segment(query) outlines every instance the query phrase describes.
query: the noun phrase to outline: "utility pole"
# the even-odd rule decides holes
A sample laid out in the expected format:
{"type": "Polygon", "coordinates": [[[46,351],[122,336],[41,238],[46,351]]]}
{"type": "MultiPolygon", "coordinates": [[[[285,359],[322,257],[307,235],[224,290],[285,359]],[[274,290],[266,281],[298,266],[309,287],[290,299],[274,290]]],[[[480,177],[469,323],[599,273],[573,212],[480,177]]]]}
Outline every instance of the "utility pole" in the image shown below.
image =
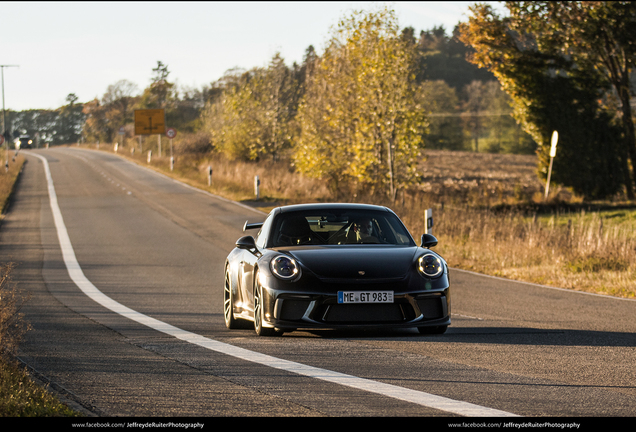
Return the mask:
{"type": "MultiPolygon", "coordinates": [[[[4,84],[4,68],[9,67],[19,67],[19,65],[0,65],[1,76],[2,84],[2,107],[3,111],[2,122],[2,134],[4,135],[6,128],[6,116],[5,107],[4,84]]],[[[9,156],[8,147],[8,141],[5,136],[5,150],[6,160],[5,167],[8,171],[8,154],[9,156]]]]}

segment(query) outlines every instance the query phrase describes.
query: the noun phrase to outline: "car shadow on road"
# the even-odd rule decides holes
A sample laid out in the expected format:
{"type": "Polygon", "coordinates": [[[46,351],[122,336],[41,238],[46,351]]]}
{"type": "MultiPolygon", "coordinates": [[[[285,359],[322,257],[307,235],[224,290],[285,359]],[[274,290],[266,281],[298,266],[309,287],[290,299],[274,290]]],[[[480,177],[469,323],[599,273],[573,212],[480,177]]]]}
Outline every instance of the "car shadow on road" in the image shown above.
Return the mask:
{"type": "Polygon", "coordinates": [[[632,333],[565,329],[548,329],[505,327],[493,327],[465,328],[459,327],[450,330],[443,336],[454,342],[467,343],[483,343],[519,345],[543,345],[566,346],[583,346],[598,347],[603,346],[636,347],[636,334],[632,333]]]}
{"type": "Polygon", "coordinates": [[[285,336],[296,337],[310,336],[331,339],[353,338],[358,339],[374,339],[414,341],[419,340],[423,342],[496,344],[501,345],[542,345],[565,346],[583,346],[598,347],[605,346],[628,347],[636,347],[636,333],[561,329],[550,329],[507,327],[455,327],[451,326],[444,335],[422,335],[414,329],[376,329],[354,330],[316,330],[301,332],[286,333],[285,336]]]}

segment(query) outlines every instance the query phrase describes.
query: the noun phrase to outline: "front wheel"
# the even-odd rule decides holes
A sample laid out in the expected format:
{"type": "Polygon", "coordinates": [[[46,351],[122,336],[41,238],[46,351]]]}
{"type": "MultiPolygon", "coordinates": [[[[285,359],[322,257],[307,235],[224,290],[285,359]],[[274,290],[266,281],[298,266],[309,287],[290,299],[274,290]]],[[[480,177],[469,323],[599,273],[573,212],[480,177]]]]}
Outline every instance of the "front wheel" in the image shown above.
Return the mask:
{"type": "Polygon", "coordinates": [[[264,309],[263,300],[263,289],[259,282],[258,273],[256,273],[254,280],[254,328],[257,335],[262,336],[274,336],[282,334],[281,332],[274,328],[263,327],[263,322],[264,309]]]}

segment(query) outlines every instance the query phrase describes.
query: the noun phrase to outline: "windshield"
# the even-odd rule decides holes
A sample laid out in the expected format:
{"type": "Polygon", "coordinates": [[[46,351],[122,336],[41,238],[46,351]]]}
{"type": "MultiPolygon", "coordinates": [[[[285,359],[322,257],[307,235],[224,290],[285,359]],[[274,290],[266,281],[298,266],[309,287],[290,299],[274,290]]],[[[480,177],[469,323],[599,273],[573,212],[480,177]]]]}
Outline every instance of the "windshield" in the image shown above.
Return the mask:
{"type": "Polygon", "coordinates": [[[334,210],[324,209],[326,210],[283,213],[277,217],[273,227],[271,238],[272,247],[289,246],[313,244],[345,245],[352,244],[383,244],[413,246],[414,243],[410,235],[401,222],[393,213],[386,211],[334,210]]]}

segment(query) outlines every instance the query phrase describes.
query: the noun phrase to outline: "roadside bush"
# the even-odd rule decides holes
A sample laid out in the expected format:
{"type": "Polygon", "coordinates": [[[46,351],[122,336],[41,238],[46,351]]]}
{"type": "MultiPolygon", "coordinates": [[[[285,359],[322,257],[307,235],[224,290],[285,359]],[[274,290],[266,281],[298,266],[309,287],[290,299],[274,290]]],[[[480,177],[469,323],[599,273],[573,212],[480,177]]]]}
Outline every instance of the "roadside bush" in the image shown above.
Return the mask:
{"type": "Polygon", "coordinates": [[[180,140],[178,135],[176,140],[175,138],[174,147],[174,151],[176,155],[191,154],[204,154],[210,151],[212,148],[208,134],[202,131],[190,134],[184,134],[180,140]]]}

